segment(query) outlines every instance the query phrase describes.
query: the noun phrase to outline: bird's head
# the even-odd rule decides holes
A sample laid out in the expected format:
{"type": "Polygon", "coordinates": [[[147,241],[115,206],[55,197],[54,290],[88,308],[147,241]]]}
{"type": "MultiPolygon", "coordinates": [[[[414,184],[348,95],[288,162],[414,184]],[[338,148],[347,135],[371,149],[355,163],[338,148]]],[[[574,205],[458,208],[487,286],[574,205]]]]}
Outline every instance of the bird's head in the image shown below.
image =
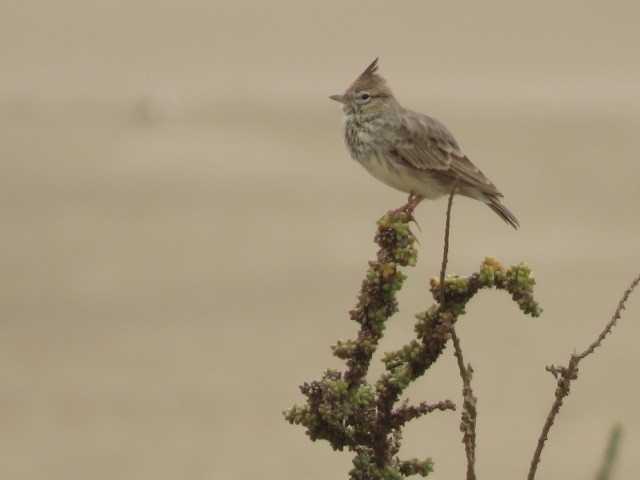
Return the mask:
{"type": "Polygon", "coordinates": [[[387,85],[385,79],[376,73],[378,68],[378,58],[376,58],[358,77],[346,91],[341,95],[335,95],[328,97],[343,104],[342,110],[346,116],[350,116],[355,115],[361,117],[376,117],[392,106],[396,104],[396,102],[391,91],[387,85]]]}

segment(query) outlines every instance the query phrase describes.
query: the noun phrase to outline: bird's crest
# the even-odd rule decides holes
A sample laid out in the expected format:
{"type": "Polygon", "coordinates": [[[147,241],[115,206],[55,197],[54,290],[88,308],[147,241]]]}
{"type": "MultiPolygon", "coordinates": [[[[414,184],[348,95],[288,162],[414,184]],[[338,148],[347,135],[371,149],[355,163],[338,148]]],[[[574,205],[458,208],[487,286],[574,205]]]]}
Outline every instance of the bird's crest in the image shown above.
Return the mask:
{"type": "Polygon", "coordinates": [[[362,80],[368,77],[377,72],[378,68],[378,61],[379,57],[375,57],[377,58],[362,72],[358,78],[358,80],[362,80]]]}
{"type": "Polygon", "coordinates": [[[386,85],[386,80],[377,73],[378,67],[378,58],[376,58],[357,78],[349,88],[348,91],[358,91],[368,89],[374,89],[383,91],[390,96],[391,92],[386,85]]]}

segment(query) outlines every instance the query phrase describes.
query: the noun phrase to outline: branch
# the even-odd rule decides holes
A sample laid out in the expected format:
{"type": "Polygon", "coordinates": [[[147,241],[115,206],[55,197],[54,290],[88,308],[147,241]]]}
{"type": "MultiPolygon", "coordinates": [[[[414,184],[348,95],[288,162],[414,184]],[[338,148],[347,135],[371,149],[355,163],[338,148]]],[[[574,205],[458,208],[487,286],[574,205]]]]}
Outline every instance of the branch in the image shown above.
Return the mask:
{"type": "Polygon", "coordinates": [[[394,428],[399,428],[409,421],[436,410],[444,411],[447,410],[455,410],[456,406],[452,401],[448,400],[441,401],[436,404],[429,404],[423,401],[417,406],[408,406],[408,400],[405,400],[402,405],[395,410],[390,416],[390,420],[394,428]]]}
{"type": "Polygon", "coordinates": [[[451,329],[452,340],[454,347],[454,354],[456,358],[459,370],[463,383],[463,411],[461,417],[460,429],[463,434],[463,440],[467,461],[467,480],[476,480],[475,465],[476,435],[477,399],[474,395],[471,383],[473,374],[473,370],[470,363],[465,366],[459,339],[452,324],[451,329]]]}
{"type": "Polygon", "coordinates": [[[548,415],[537,443],[537,446],[532,459],[528,476],[528,480],[534,480],[537,468],[541,458],[541,454],[548,436],[550,430],[563,403],[563,399],[570,394],[571,381],[577,379],[578,375],[578,365],[581,360],[594,352],[596,348],[600,346],[606,335],[610,333],[617,322],[621,317],[621,313],[624,308],[629,296],[640,282],[640,273],[631,283],[624,293],[611,319],[593,343],[585,350],[579,354],[573,353],[570,357],[569,362],[567,366],[549,366],[545,368],[557,378],[557,387],[555,393],[555,400],[548,415]]]}
{"type": "MultiPolygon", "coordinates": [[[[440,274],[440,285],[443,286],[445,282],[446,269],[448,262],[449,241],[450,231],[450,219],[453,200],[455,193],[455,185],[457,182],[457,176],[449,195],[446,213],[445,233],[444,238],[443,255],[440,274]]],[[[442,309],[444,308],[445,298],[445,289],[442,287],[440,294],[440,304],[442,309]]]]}
{"type": "Polygon", "coordinates": [[[463,380],[464,410],[461,423],[470,471],[469,479],[475,479],[475,398],[470,386],[472,371],[470,366],[464,366],[459,340],[452,328],[460,316],[465,314],[465,306],[480,290],[495,288],[507,291],[523,312],[536,318],[542,311],[533,297],[535,281],[528,266],[522,263],[506,269],[494,258],[485,258],[478,271],[467,276],[446,276],[452,202],[452,193],[448,203],[444,253],[440,281],[431,278],[431,289],[435,303],[425,311],[416,314],[415,337],[397,350],[385,353],[382,359],[386,371],[373,384],[367,381],[370,362],[379,345],[389,318],[398,311],[397,294],[406,278],[401,268],[415,265],[417,254],[414,245],[417,241],[409,227],[414,209],[422,197],[410,196],[407,205],[389,212],[379,220],[375,240],[379,247],[375,260],[369,262],[355,308],[349,312],[351,319],[359,324],[357,338],[337,341],[333,348],[333,354],[347,363],[345,372],[329,369],[324,372],[321,379],[303,383],[300,388],[307,401],[303,406],[296,405],[283,412],[287,422],[304,426],[311,440],[327,440],[335,450],[347,449],[356,454],[349,475],[352,480],[395,479],[411,475],[426,475],[434,468],[431,459],[403,459],[397,456],[400,450],[403,428],[407,422],[431,412],[456,409],[452,401],[446,400],[433,404],[423,402],[411,407],[406,401],[398,405],[400,396],[407,387],[425,373],[442,354],[448,341],[452,338],[463,380]]]}
{"type": "MultiPolygon", "coordinates": [[[[471,382],[473,371],[470,364],[465,366],[459,338],[456,333],[454,324],[452,322],[449,326],[455,355],[460,373],[463,383],[463,410],[461,416],[460,430],[463,432],[463,440],[467,461],[467,480],[476,480],[475,466],[477,402],[477,398],[474,396],[471,382]]],[[[455,181],[448,199],[446,215],[446,219],[443,254],[440,275],[440,285],[445,286],[446,269],[448,261],[450,226],[450,221],[453,198],[455,194],[455,181]]],[[[444,312],[445,304],[445,288],[441,288],[440,293],[440,309],[444,312]]]]}

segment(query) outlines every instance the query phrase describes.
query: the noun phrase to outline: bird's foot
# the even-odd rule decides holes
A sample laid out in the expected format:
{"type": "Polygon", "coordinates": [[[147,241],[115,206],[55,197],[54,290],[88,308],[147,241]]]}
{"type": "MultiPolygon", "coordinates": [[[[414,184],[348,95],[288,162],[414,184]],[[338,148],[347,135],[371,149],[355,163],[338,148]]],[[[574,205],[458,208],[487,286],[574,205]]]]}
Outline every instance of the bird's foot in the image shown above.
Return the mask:
{"type": "Polygon", "coordinates": [[[398,214],[403,213],[407,215],[409,221],[413,221],[420,231],[421,229],[414,216],[413,217],[413,212],[415,209],[424,198],[423,196],[417,195],[410,193],[406,204],[398,208],[389,211],[388,214],[398,214]]]}

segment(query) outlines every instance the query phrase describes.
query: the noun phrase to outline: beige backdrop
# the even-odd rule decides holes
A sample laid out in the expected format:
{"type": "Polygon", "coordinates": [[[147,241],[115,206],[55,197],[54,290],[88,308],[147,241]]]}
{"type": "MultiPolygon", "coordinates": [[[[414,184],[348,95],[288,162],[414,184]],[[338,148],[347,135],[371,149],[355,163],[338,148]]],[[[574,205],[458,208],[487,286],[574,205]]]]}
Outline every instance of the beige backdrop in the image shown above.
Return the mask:
{"type": "MultiPolygon", "coordinates": [[[[469,273],[489,254],[508,264],[527,260],[538,278],[537,295],[546,312],[539,320],[523,316],[504,293],[486,292],[473,301],[459,329],[479,399],[478,466],[480,478],[523,478],[556,386],[544,365],[566,361],[571,351],[585,347],[611,315],[624,289],[640,269],[640,7],[637,1],[496,2],[106,2],[69,0],[58,2],[4,1],[0,18],[1,281],[0,358],[0,477],[4,479],[346,479],[352,455],[309,442],[302,428],[286,425],[280,411],[303,399],[296,386],[342,364],[330,355],[329,345],[356,332],[347,318],[374,246],[371,241],[376,219],[406,197],[375,181],[347,155],[341,140],[341,112],[327,97],[341,92],[375,56],[401,103],[439,118],[453,132],[464,150],[502,190],[523,227],[514,232],[484,206],[461,198],[455,201],[450,272],[469,273]]],[[[595,357],[587,359],[544,452],[539,478],[586,479],[596,471],[611,425],[620,421],[625,429],[616,478],[635,479],[640,468],[640,355],[640,292],[635,293],[618,328],[595,357]]],[[[439,270],[444,200],[420,206],[420,260],[400,295],[401,311],[390,324],[381,350],[397,349],[412,334],[413,314],[431,304],[426,281],[439,270]]],[[[447,412],[416,421],[406,429],[403,456],[433,456],[438,479],[462,479],[465,466],[456,413],[447,412]]],[[[450,350],[437,366],[407,392],[412,401],[459,400],[460,382],[450,350]]]]}

